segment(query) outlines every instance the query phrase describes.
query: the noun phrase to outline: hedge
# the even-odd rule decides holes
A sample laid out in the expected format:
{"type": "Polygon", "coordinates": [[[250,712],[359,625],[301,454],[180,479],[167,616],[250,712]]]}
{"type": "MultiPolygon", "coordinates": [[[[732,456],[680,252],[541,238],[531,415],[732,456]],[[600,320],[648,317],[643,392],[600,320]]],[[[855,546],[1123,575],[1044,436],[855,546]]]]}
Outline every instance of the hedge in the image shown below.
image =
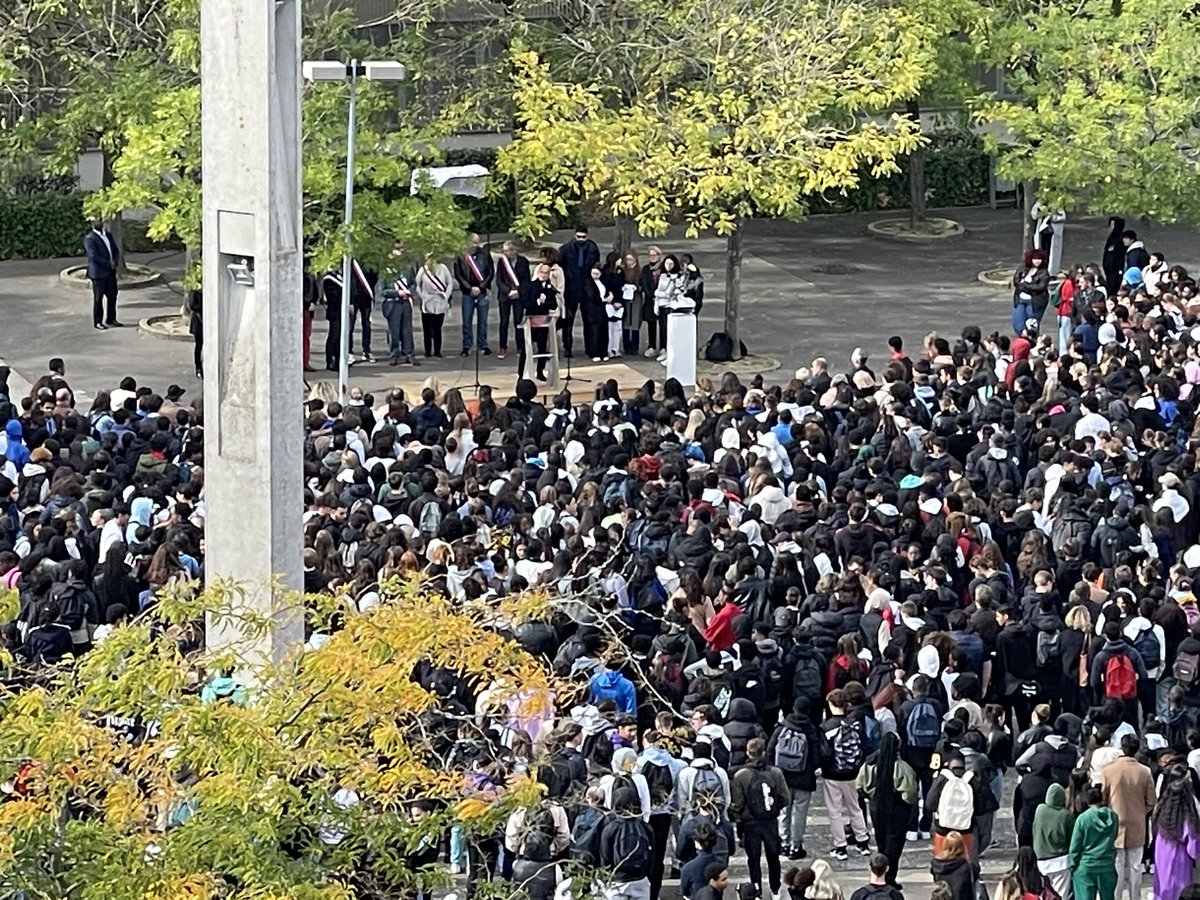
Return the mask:
{"type": "MultiPolygon", "coordinates": [[[[933,139],[925,154],[925,169],[927,204],[929,208],[974,206],[986,204],[989,199],[989,158],[978,141],[971,136],[933,139]]],[[[814,198],[809,209],[811,214],[873,211],[907,208],[910,204],[910,188],[908,180],[908,162],[906,158],[900,161],[900,171],[881,179],[864,172],[858,187],[843,194],[831,193],[821,198],[814,198]]]]}
{"type": "Polygon", "coordinates": [[[0,259],[36,259],[78,256],[82,254],[82,241],[86,228],[83,208],[84,194],[76,193],[53,193],[30,196],[0,196],[0,259]]]}

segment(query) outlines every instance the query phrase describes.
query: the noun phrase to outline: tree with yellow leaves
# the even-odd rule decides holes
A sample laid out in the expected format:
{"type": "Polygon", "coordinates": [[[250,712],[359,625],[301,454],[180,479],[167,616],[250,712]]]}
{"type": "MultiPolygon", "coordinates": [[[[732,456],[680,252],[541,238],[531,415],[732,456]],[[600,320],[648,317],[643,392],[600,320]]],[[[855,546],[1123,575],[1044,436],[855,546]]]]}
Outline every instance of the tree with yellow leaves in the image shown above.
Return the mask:
{"type": "Polygon", "coordinates": [[[124,627],[78,661],[6,690],[0,710],[0,756],[7,793],[0,807],[0,895],[26,898],[293,898],[409,897],[446,877],[427,862],[439,835],[455,823],[468,834],[492,835],[514,808],[538,803],[541,789],[528,774],[495,778],[486,790],[468,785],[486,766],[459,751],[448,764],[444,754],[478,723],[475,709],[447,718],[446,708],[464,708],[429,688],[440,672],[474,695],[489,689],[495,725],[538,720],[560,689],[545,666],[487,624],[541,615],[545,597],[525,596],[477,610],[459,607],[411,582],[382,585],[382,602],[365,613],[347,613],[340,601],[307,597],[310,641],[279,666],[249,671],[238,668],[236,650],[206,656],[199,644],[204,615],[235,618],[248,638],[271,626],[235,610],[236,592],[217,586],[198,596],[167,596],[145,621],[124,627]]]}
{"type": "Polygon", "coordinates": [[[616,216],[635,216],[643,234],[663,234],[673,214],[683,217],[689,237],[707,229],[727,238],[725,329],[736,341],[744,223],[752,216],[801,217],[812,195],[854,187],[862,172],[886,173],[922,142],[917,122],[889,110],[915,96],[933,67],[934,35],[930,26],[900,2],[849,0],[667,0],[633,0],[595,19],[596,43],[628,70],[634,58],[641,88],[633,98],[618,96],[601,76],[585,81],[572,80],[573,69],[545,37],[537,47],[519,46],[513,57],[513,85],[518,125],[512,144],[501,151],[497,166],[522,186],[517,231],[532,235],[543,229],[552,212],[564,213],[571,201],[595,199],[616,216]]]}

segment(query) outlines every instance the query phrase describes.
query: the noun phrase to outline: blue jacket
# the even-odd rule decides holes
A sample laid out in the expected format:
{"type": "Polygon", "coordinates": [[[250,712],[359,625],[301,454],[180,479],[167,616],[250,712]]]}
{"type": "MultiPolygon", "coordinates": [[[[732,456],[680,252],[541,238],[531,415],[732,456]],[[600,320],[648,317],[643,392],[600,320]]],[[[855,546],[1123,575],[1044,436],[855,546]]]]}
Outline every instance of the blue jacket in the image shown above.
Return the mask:
{"type": "Polygon", "coordinates": [[[631,681],[619,672],[614,670],[602,670],[590,681],[590,703],[596,704],[605,699],[610,699],[614,701],[619,713],[634,714],[637,708],[635,687],[631,681]]]}
{"type": "Polygon", "coordinates": [[[120,261],[120,251],[114,238],[107,230],[102,233],[107,237],[112,250],[111,258],[103,238],[95,230],[89,229],[84,239],[84,247],[87,259],[87,278],[95,280],[102,279],[116,274],[116,269],[120,261]]]}

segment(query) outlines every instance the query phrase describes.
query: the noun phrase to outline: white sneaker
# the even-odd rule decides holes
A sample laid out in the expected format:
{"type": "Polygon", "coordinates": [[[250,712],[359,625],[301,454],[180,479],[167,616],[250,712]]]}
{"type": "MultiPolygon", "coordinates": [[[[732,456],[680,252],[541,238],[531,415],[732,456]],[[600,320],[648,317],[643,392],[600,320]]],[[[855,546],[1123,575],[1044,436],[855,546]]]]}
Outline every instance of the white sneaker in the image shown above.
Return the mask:
{"type": "Polygon", "coordinates": [[[910,842],[914,842],[919,840],[919,835],[917,831],[910,831],[912,830],[906,832],[906,840],[910,842]]]}
{"type": "Polygon", "coordinates": [[[667,353],[663,352],[656,357],[657,361],[665,364],[667,357],[667,353]]]}
{"type": "Polygon", "coordinates": [[[928,831],[919,831],[919,840],[931,840],[931,833],[928,831]]]}
{"type": "Polygon", "coordinates": [[[463,870],[463,866],[458,863],[452,863],[449,867],[449,872],[452,876],[456,876],[462,874],[463,870]]]}
{"type": "Polygon", "coordinates": [[[659,351],[654,348],[650,348],[645,351],[644,356],[647,358],[652,358],[656,357],[659,351]]]}
{"type": "Polygon", "coordinates": [[[592,357],[592,361],[596,363],[598,363],[602,361],[601,357],[597,356],[596,357],[592,357]]]}

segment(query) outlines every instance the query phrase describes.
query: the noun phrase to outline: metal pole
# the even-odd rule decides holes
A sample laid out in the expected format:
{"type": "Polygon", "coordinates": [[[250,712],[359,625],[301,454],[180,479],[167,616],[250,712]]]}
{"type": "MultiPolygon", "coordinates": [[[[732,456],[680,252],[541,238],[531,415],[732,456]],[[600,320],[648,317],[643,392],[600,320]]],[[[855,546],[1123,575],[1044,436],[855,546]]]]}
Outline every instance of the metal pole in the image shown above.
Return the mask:
{"type": "Polygon", "coordinates": [[[356,147],[356,86],[359,64],[355,58],[349,65],[349,102],[344,227],[344,250],[342,270],[342,300],[339,312],[339,398],[343,406],[348,402],[349,380],[349,352],[350,304],[353,297],[351,263],[351,228],[353,215],[354,174],[356,147]]]}

